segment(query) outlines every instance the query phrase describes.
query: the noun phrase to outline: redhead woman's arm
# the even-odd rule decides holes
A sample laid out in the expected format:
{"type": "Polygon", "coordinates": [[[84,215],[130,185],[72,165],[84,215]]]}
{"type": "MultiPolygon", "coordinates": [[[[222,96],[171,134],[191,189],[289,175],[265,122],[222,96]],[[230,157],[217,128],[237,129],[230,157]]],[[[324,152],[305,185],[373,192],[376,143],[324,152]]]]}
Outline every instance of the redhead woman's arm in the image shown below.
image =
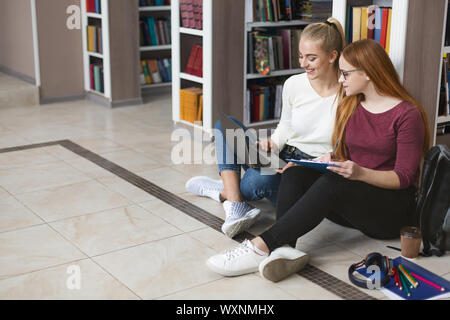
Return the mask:
{"type": "Polygon", "coordinates": [[[399,177],[395,171],[384,171],[374,170],[362,167],[358,165],[352,161],[346,161],[344,162],[333,162],[339,167],[329,167],[328,166],[329,170],[341,175],[347,179],[361,181],[373,185],[377,187],[388,189],[400,189],[401,185],[399,177]]]}

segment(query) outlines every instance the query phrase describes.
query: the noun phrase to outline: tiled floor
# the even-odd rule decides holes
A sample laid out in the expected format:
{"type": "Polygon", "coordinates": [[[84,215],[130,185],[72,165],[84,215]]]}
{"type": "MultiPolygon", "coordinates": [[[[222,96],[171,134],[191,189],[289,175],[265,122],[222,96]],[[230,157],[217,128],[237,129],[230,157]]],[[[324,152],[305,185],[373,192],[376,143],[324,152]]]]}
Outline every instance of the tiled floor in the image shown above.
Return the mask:
{"type": "MultiPolygon", "coordinates": [[[[222,234],[84,158],[59,145],[13,152],[0,153],[0,299],[274,299],[340,299],[340,297],[299,275],[294,275],[276,284],[263,280],[257,273],[237,278],[224,278],[208,270],[204,261],[213,254],[237,244],[222,234]],[[79,289],[70,285],[72,267],[81,272],[79,289]]],[[[224,214],[222,207],[214,201],[194,196],[186,192],[183,184],[194,175],[205,175],[217,178],[215,165],[175,165],[170,161],[172,148],[177,143],[170,140],[173,129],[171,118],[171,98],[167,95],[141,106],[108,109],[88,101],[78,101],[31,107],[0,108],[0,148],[67,139],[87,149],[190,202],[223,220],[224,214]]],[[[388,249],[386,245],[399,246],[399,241],[378,241],[368,238],[357,231],[338,226],[325,220],[321,225],[298,241],[298,248],[311,254],[311,264],[348,284],[347,271],[350,264],[360,260],[369,252],[378,251],[392,257],[398,256],[398,252],[388,249]]],[[[440,258],[417,259],[416,263],[450,280],[450,255],[440,258]]],[[[265,200],[255,204],[263,209],[263,216],[250,231],[258,235],[274,221],[274,208],[265,200]]],[[[381,292],[365,290],[366,293],[380,299],[387,299],[381,292]]]]}

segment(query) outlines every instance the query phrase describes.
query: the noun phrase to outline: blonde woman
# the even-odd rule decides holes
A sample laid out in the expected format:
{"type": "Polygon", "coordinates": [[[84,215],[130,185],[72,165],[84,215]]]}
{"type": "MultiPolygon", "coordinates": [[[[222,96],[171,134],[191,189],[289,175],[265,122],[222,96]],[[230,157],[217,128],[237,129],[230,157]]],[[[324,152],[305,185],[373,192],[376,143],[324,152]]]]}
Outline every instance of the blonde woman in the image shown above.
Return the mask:
{"type": "MultiPolygon", "coordinates": [[[[281,180],[277,210],[277,222],[267,231],[250,241],[246,240],[238,248],[210,258],[207,264],[213,270],[224,275],[238,275],[259,270],[264,278],[274,281],[278,281],[302,268],[308,260],[308,255],[284,245],[289,244],[294,245],[297,239],[315,228],[325,218],[345,226],[357,229],[371,238],[384,239],[397,238],[401,227],[412,222],[415,203],[415,194],[418,183],[420,162],[429,147],[429,130],[424,110],[411,96],[402,85],[391,61],[383,48],[375,40],[362,40],[349,45],[345,48],[339,62],[341,73],[340,81],[345,91],[345,96],[340,102],[337,110],[333,141],[337,145],[334,162],[337,167],[329,167],[330,172],[323,174],[308,168],[294,167],[286,171],[281,180]]],[[[322,158],[330,161],[330,153],[322,158]]]]}
{"type": "MultiPolygon", "coordinates": [[[[301,67],[307,72],[292,76],[285,82],[282,95],[283,104],[280,122],[270,139],[262,140],[260,144],[263,150],[278,152],[281,159],[310,159],[319,157],[331,150],[331,137],[333,130],[336,107],[339,96],[338,69],[338,60],[345,44],[344,34],[340,24],[336,19],[330,18],[324,23],[316,23],[309,25],[303,30],[299,46],[299,55],[301,67]]],[[[289,163],[275,175],[262,175],[258,169],[249,168],[238,164],[235,155],[232,162],[228,161],[233,152],[227,148],[221,123],[217,121],[215,129],[216,154],[221,180],[215,180],[203,176],[191,178],[186,184],[187,190],[200,196],[206,196],[223,203],[226,218],[221,230],[231,238],[250,227],[260,213],[260,209],[254,207],[246,202],[267,198],[276,206],[281,175],[287,168],[291,167],[294,163],[289,163]],[[246,171],[241,180],[241,166],[246,171]]]]}

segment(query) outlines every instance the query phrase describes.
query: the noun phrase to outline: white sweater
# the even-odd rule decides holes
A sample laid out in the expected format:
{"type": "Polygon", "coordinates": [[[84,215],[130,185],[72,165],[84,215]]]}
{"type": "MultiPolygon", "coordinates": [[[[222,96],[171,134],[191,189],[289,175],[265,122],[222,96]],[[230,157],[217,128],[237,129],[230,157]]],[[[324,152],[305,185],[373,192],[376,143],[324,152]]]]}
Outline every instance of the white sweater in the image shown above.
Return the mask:
{"type": "Polygon", "coordinates": [[[320,96],[312,87],[306,73],[295,75],[287,79],[283,87],[282,100],[282,109],[280,121],[271,138],[278,146],[281,151],[286,144],[297,148],[303,152],[315,157],[319,157],[325,153],[332,151],[331,140],[333,130],[337,104],[336,95],[324,98],[320,96]]]}

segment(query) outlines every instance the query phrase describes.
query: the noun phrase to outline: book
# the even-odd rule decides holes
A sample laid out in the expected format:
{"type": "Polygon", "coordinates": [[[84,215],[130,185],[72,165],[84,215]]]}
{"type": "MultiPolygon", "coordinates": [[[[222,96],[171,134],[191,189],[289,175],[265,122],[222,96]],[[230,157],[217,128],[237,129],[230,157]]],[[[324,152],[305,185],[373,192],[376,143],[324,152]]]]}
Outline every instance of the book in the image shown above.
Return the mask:
{"type": "Polygon", "coordinates": [[[254,58],[255,62],[255,68],[258,73],[262,75],[266,75],[270,73],[269,56],[269,41],[267,36],[256,35],[255,38],[254,58]]]}
{"type": "Polygon", "coordinates": [[[278,32],[282,39],[282,43],[283,63],[283,69],[290,69],[291,67],[291,61],[292,57],[291,48],[291,29],[279,29],[278,32]]]}
{"type": "MultiPolygon", "coordinates": [[[[393,260],[393,264],[397,269],[399,264],[403,265],[407,271],[411,272],[446,289],[445,291],[441,291],[425,283],[418,279],[416,279],[419,283],[417,288],[410,289],[411,296],[408,297],[404,290],[400,290],[395,284],[395,280],[393,277],[388,284],[381,288],[381,292],[391,299],[396,300],[427,300],[447,298],[450,297],[450,282],[413,262],[400,256],[394,259],[393,260]]],[[[356,271],[367,278],[374,277],[374,274],[367,274],[367,268],[361,268],[356,271]]]]}
{"type": "Polygon", "coordinates": [[[196,57],[200,48],[200,46],[196,45],[194,45],[191,50],[186,67],[185,72],[189,74],[194,74],[194,65],[196,57]]]}
{"type": "Polygon", "coordinates": [[[381,33],[380,45],[384,47],[382,48],[386,48],[386,43],[387,29],[388,25],[389,9],[387,8],[383,8],[382,14],[381,33]]]}
{"type": "Polygon", "coordinates": [[[389,54],[390,50],[390,46],[391,32],[392,8],[389,8],[388,21],[387,33],[386,40],[386,48],[385,48],[387,53],[389,54]]]}
{"type": "Polygon", "coordinates": [[[197,118],[200,98],[202,94],[202,88],[190,87],[191,88],[180,89],[180,119],[194,123],[197,118]]]}
{"type": "Polygon", "coordinates": [[[360,39],[367,39],[368,37],[368,7],[362,7],[361,10],[361,24],[360,39]]]}
{"type": "Polygon", "coordinates": [[[152,79],[154,83],[160,83],[163,81],[159,72],[157,63],[155,59],[150,59],[152,60],[147,60],[147,64],[149,65],[149,69],[151,76],[152,79]]]}
{"type": "Polygon", "coordinates": [[[361,39],[361,19],[362,11],[361,7],[353,7],[353,20],[352,27],[353,25],[352,39],[352,43],[361,39]]]}
{"type": "Polygon", "coordinates": [[[374,40],[375,40],[380,43],[381,41],[381,37],[382,19],[382,15],[383,9],[379,7],[378,6],[375,10],[375,21],[374,40]]]}
{"type": "Polygon", "coordinates": [[[307,160],[285,159],[287,160],[285,161],[292,162],[301,166],[309,168],[322,172],[329,172],[329,169],[328,171],[327,167],[332,166],[336,166],[335,164],[326,162],[322,162],[307,160]]]}
{"type": "Polygon", "coordinates": [[[192,74],[196,76],[201,77],[203,76],[203,48],[200,46],[198,46],[197,53],[195,56],[193,67],[192,74]]]}
{"type": "Polygon", "coordinates": [[[299,46],[302,30],[300,29],[292,29],[291,32],[291,59],[290,63],[292,69],[296,69],[300,68],[299,55],[299,46]]]}

